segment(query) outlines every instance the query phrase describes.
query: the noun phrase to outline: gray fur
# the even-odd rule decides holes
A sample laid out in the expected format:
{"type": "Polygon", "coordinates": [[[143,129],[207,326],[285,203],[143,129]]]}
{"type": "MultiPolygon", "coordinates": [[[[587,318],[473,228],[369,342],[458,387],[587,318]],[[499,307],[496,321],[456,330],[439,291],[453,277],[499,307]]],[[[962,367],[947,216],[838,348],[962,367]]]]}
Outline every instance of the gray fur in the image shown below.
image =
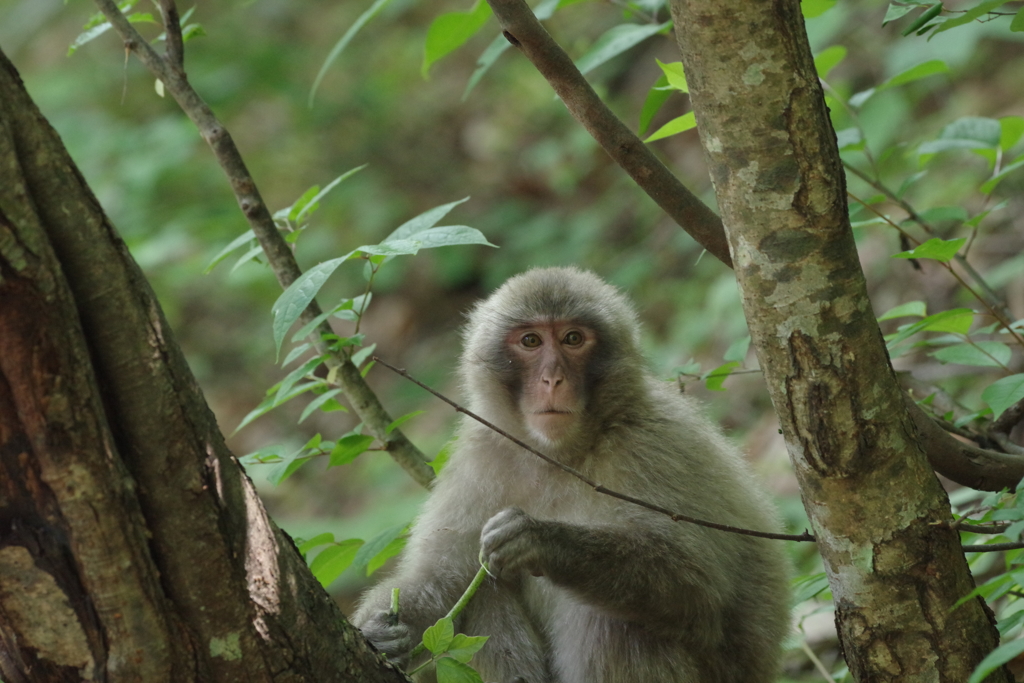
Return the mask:
{"type": "MultiPolygon", "coordinates": [[[[456,626],[460,632],[492,637],[472,662],[487,681],[542,683],[768,683],[776,678],[781,642],[789,630],[787,565],[781,543],[689,525],[598,493],[474,421],[463,418],[450,460],[435,486],[394,574],[366,594],[353,620],[374,643],[400,660],[424,630],[454,605],[476,571],[481,544],[500,576],[486,581],[456,626]],[[387,613],[391,587],[401,587],[400,625],[391,625],[387,613]]],[[[774,531],[778,525],[771,501],[756,485],[741,456],[689,399],[648,372],[640,355],[637,317],[625,297],[591,273],[564,268],[534,270],[513,278],[471,312],[460,372],[471,410],[607,487],[694,517],[746,528],[774,531]],[[585,404],[584,426],[569,443],[543,443],[527,429],[505,377],[502,349],[509,329],[534,319],[579,319],[598,328],[603,363],[585,404]]]]}

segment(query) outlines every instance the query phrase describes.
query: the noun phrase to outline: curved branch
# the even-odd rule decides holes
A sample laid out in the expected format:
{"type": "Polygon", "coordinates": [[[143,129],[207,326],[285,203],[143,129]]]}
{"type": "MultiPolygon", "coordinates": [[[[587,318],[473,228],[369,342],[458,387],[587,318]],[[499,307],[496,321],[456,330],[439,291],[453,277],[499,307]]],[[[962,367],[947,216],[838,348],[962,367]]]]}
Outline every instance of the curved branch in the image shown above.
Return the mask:
{"type": "MultiPolygon", "coordinates": [[[[155,77],[159,79],[184,112],[193,122],[214,153],[217,160],[228,178],[239,205],[259,242],[282,289],[290,286],[301,274],[293,253],[279,232],[239,151],[227,130],[190,84],[184,72],[176,63],[181,57],[172,52],[167,60],[160,56],[119,10],[114,0],[95,0],[96,4],[125,42],[155,77]]],[[[329,369],[339,368],[334,374],[341,388],[356,413],[376,439],[384,443],[389,454],[420,484],[429,487],[435,475],[424,456],[399,429],[387,432],[392,419],[351,361],[344,356],[328,349],[321,340],[324,334],[334,334],[326,320],[314,330],[311,336],[318,353],[329,357],[326,363],[329,369]]],[[[321,315],[322,311],[314,299],[299,318],[302,325],[308,324],[321,315]]],[[[176,16],[171,0],[164,0],[160,6],[165,16],[176,16]]]]}
{"type": "Polygon", "coordinates": [[[524,0],[488,0],[509,42],[520,50],[546,79],[574,117],[581,123],[602,147],[667,214],[710,253],[732,268],[732,261],[721,219],[695,195],[689,191],[637,136],[611,112],[590,86],[570,58],[545,30],[524,0]]]}
{"type": "Polygon", "coordinates": [[[918,430],[921,444],[933,469],[944,476],[958,483],[978,490],[997,491],[1007,488],[1013,490],[1024,476],[1024,458],[1011,454],[997,452],[961,442],[940,427],[908,394],[904,393],[905,402],[918,430]]]}

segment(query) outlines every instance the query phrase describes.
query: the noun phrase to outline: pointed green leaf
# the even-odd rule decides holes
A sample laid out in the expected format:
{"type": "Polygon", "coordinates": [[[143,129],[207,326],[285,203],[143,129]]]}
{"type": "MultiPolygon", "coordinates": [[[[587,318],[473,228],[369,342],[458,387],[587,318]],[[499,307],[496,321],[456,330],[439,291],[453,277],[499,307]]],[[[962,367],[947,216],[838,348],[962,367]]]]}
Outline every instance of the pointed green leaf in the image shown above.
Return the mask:
{"type": "Polygon", "coordinates": [[[994,671],[1024,653],[1024,639],[1016,639],[1001,644],[986,656],[977,666],[969,678],[968,683],[981,683],[994,671]]]}
{"type": "Polygon", "coordinates": [[[805,19],[810,19],[815,18],[823,14],[832,8],[836,4],[836,0],[801,0],[801,9],[805,19]]]}
{"type": "Polygon", "coordinates": [[[272,307],[272,312],[274,317],[273,326],[274,338],[278,356],[287,332],[314,298],[324,283],[342,263],[352,256],[356,252],[351,252],[344,256],[326,261],[306,271],[289,286],[275,302],[272,307]]]}
{"type": "Polygon", "coordinates": [[[922,301],[910,301],[895,307],[890,310],[877,319],[880,321],[909,316],[922,317],[926,315],[926,304],[922,301]]]}
{"type": "Polygon", "coordinates": [[[436,663],[436,674],[438,683],[483,683],[481,676],[473,669],[469,665],[450,657],[445,657],[440,659],[436,663]]]}
{"type": "Polygon", "coordinates": [[[682,62],[674,62],[666,64],[656,59],[656,61],[663,73],[669,86],[674,89],[687,94],[689,91],[683,67],[682,62]]]}
{"type": "Polygon", "coordinates": [[[948,66],[941,60],[930,60],[905,70],[890,78],[874,89],[876,92],[889,88],[894,87],[925,78],[937,74],[949,72],[948,66]]]}
{"type": "MultiPolygon", "coordinates": [[[[300,416],[298,422],[301,423],[311,414],[329,402],[338,394],[341,393],[341,389],[336,388],[327,391],[317,397],[307,405],[300,416]]],[[[333,410],[341,409],[346,412],[348,411],[335,400],[333,410]]]]}
{"type": "Polygon", "coordinates": [[[255,236],[252,230],[248,230],[230,243],[215,256],[207,265],[205,272],[208,273],[221,261],[229,254],[242,246],[247,244],[251,241],[255,240],[255,236]]]}
{"type": "Polygon", "coordinates": [[[358,552],[363,545],[363,541],[359,539],[347,539],[333,546],[326,548],[317,555],[310,564],[310,570],[325,588],[341,575],[353,562],[358,552]]]}
{"type": "Polygon", "coordinates": [[[424,78],[427,78],[432,64],[464,44],[483,26],[491,15],[491,7],[483,0],[477,0],[472,9],[467,12],[451,12],[438,16],[429,27],[424,49],[424,58],[421,71],[424,78]]]}
{"type": "Polygon", "coordinates": [[[695,128],[696,124],[695,119],[695,113],[691,111],[666,123],[650,136],[643,141],[649,143],[661,139],[695,128]]]}
{"type": "Polygon", "coordinates": [[[387,560],[397,555],[403,550],[409,540],[405,536],[400,536],[394,539],[369,561],[367,567],[367,576],[371,575],[386,563],[387,560]]]}
{"type": "Polygon", "coordinates": [[[305,555],[312,549],[318,546],[334,542],[334,535],[329,532],[325,532],[317,535],[310,539],[304,541],[298,544],[298,549],[301,554],[305,555]]]}
{"type": "Polygon", "coordinates": [[[715,391],[724,391],[723,384],[733,371],[740,366],[740,362],[730,361],[710,371],[705,378],[706,387],[710,390],[715,391]]]}
{"type": "Polygon", "coordinates": [[[983,367],[1005,367],[1010,360],[1012,353],[1010,347],[1000,342],[992,341],[980,341],[972,343],[955,344],[943,348],[929,354],[941,362],[983,367]]]}
{"type": "Polygon", "coordinates": [[[1008,408],[1024,398],[1024,373],[1021,373],[1002,378],[986,388],[982,393],[982,398],[992,409],[993,413],[992,418],[996,419],[1008,408]]]}
{"type": "Polygon", "coordinates": [[[384,530],[369,540],[360,550],[354,561],[357,571],[361,571],[369,566],[370,561],[386,548],[393,541],[404,533],[408,525],[399,525],[384,530]]]}
{"type": "Polygon", "coordinates": [[[459,200],[432,208],[407,221],[397,228],[384,239],[384,243],[394,240],[400,240],[409,238],[418,233],[433,227],[455,207],[467,201],[469,196],[459,200]]]}
{"type": "Polygon", "coordinates": [[[584,74],[657,33],[667,30],[671,25],[671,21],[660,24],[652,24],[642,25],[629,23],[616,26],[610,29],[597,40],[586,54],[576,61],[576,65],[580,72],[584,74]]]}
{"type": "Polygon", "coordinates": [[[640,114],[637,134],[641,135],[646,132],[656,114],[664,104],[672,95],[672,91],[668,86],[668,81],[663,73],[648,92],[640,114]]]}
{"type": "Polygon", "coordinates": [[[1008,0],[986,0],[955,17],[951,17],[935,30],[935,34],[972,22],[1005,4],[1008,0]]]}
{"type": "Polygon", "coordinates": [[[343,437],[336,442],[335,446],[330,455],[330,461],[328,467],[340,466],[353,461],[366,450],[374,441],[374,437],[366,435],[355,434],[343,437]]]}
{"type": "Polygon", "coordinates": [[[443,617],[434,624],[425,630],[423,636],[423,644],[433,654],[438,655],[446,652],[454,637],[454,630],[452,619],[447,617],[443,617]]]}
{"type": "Polygon", "coordinates": [[[468,663],[476,652],[480,650],[489,638],[488,636],[468,636],[464,634],[456,634],[448,648],[448,654],[457,660],[464,663],[468,663]]]}
{"type": "Polygon", "coordinates": [[[818,75],[823,80],[827,79],[828,73],[846,57],[847,49],[841,45],[835,45],[826,49],[817,55],[814,59],[815,68],[818,75]]]}
{"type": "Polygon", "coordinates": [[[949,262],[966,242],[966,238],[959,238],[948,240],[937,238],[932,238],[912,250],[894,254],[892,258],[915,259],[930,259],[942,262],[949,262]]]}
{"type": "Polygon", "coordinates": [[[337,58],[360,29],[379,12],[391,0],[376,0],[371,6],[358,17],[356,21],[333,47],[321,67],[312,85],[308,100],[308,106],[312,108],[316,93],[329,67],[337,58]]]}

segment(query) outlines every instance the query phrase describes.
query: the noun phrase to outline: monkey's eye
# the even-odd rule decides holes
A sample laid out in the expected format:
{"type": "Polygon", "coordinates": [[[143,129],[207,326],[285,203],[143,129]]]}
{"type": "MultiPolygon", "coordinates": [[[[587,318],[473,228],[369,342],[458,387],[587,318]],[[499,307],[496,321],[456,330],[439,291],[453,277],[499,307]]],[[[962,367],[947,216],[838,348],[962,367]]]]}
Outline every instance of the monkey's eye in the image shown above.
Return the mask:
{"type": "Polygon", "coordinates": [[[525,347],[529,348],[533,348],[537,347],[541,345],[541,340],[540,336],[536,334],[531,333],[524,335],[521,339],[521,344],[525,347]]]}
{"type": "Polygon", "coordinates": [[[563,343],[570,346],[575,346],[579,345],[583,343],[583,335],[578,331],[570,331],[565,335],[563,339],[563,343]]]}

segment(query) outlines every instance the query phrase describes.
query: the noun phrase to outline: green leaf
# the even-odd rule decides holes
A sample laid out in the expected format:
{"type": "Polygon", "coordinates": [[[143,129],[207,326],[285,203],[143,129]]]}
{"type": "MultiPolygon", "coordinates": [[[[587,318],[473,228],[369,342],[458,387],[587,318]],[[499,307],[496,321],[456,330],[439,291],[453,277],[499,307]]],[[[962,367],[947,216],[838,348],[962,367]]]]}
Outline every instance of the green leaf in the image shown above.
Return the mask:
{"type": "Polygon", "coordinates": [[[285,396],[279,396],[277,393],[278,384],[268,390],[267,395],[256,408],[246,415],[232,433],[236,433],[252,421],[265,414],[274,408],[318,386],[322,386],[322,382],[318,380],[295,387],[285,396]]]}
{"type": "Polygon", "coordinates": [[[255,236],[253,230],[248,230],[230,243],[215,256],[208,264],[204,272],[208,273],[221,261],[226,258],[228,254],[254,240],[255,236]]]}
{"type": "Polygon", "coordinates": [[[922,30],[926,30],[927,25],[941,14],[943,10],[943,4],[940,2],[931,5],[915,20],[906,28],[900,34],[905,37],[911,34],[922,30]]]}
{"type": "Polygon", "coordinates": [[[946,311],[924,318],[921,322],[925,331],[942,332],[949,332],[957,334],[967,334],[973,321],[974,311],[970,309],[961,308],[946,311]]]}
{"type": "Polygon", "coordinates": [[[1000,138],[999,145],[1004,151],[1014,147],[1024,134],[1024,117],[1018,116],[1006,116],[999,119],[1001,133],[1000,138]]]}
{"type": "Polygon", "coordinates": [[[230,273],[234,273],[239,268],[249,262],[254,260],[263,253],[262,247],[258,244],[256,244],[239,258],[231,268],[230,273]]]}
{"type": "Polygon", "coordinates": [[[386,529],[367,541],[361,549],[354,562],[357,569],[368,568],[370,561],[385,549],[397,538],[404,533],[408,525],[400,525],[386,529]]]}
{"type": "Polygon", "coordinates": [[[318,554],[310,564],[310,570],[323,586],[327,587],[345,571],[353,562],[358,552],[364,544],[361,539],[348,539],[325,549],[318,554]]]}
{"type": "Polygon", "coordinates": [[[980,117],[963,117],[944,127],[936,139],[921,144],[918,148],[918,154],[931,154],[952,149],[993,149],[1000,143],[1002,131],[999,121],[990,118],[980,117]]]}
{"type": "Polygon", "coordinates": [[[941,206],[937,207],[933,207],[921,212],[921,218],[925,221],[933,224],[938,223],[951,222],[959,224],[965,222],[968,218],[967,212],[963,207],[957,206],[941,206]]]}
{"type": "Polygon", "coordinates": [[[302,466],[308,463],[312,459],[309,455],[305,453],[303,449],[299,449],[283,456],[280,462],[274,464],[268,469],[267,480],[278,486],[302,466]]]}
{"type": "Polygon", "coordinates": [[[480,650],[489,638],[489,636],[468,636],[464,634],[456,634],[448,648],[448,654],[457,660],[464,663],[468,663],[476,652],[480,650]]]}
{"type": "Polygon", "coordinates": [[[981,397],[991,408],[993,412],[992,418],[997,419],[1005,410],[1024,398],[1024,372],[1006,377],[996,381],[984,390],[981,397]]]}
{"type": "Polygon", "coordinates": [[[740,363],[732,361],[724,364],[710,371],[704,379],[707,389],[714,391],[724,391],[723,382],[728,378],[735,368],[739,367],[740,363]]]}
{"type": "Polygon", "coordinates": [[[672,89],[668,87],[668,80],[664,74],[659,77],[646,96],[641,112],[638,123],[638,129],[637,134],[642,135],[646,132],[656,114],[664,104],[672,95],[672,89]]]}
{"type": "Polygon", "coordinates": [[[949,18],[940,26],[936,30],[934,35],[958,26],[972,22],[1009,1],[1010,0],[988,0],[977,5],[958,16],[949,18]]]}
{"type": "Polygon", "coordinates": [[[319,206],[319,202],[330,192],[342,182],[367,167],[368,164],[363,164],[348,171],[340,175],[333,180],[325,187],[321,191],[316,185],[309,190],[316,190],[313,195],[307,198],[305,193],[303,197],[306,201],[300,204],[298,201],[292,206],[289,215],[290,220],[297,223],[310,216],[319,206]]]}
{"type": "MultiPolygon", "coordinates": [[[[310,415],[333,399],[337,394],[341,393],[341,389],[336,388],[327,391],[317,397],[307,405],[300,416],[298,422],[301,423],[310,415]]],[[[339,408],[347,413],[346,409],[335,401],[330,410],[324,410],[324,412],[331,412],[339,408]]]]}
{"type": "Polygon", "coordinates": [[[1001,644],[985,657],[977,666],[969,679],[968,683],[981,683],[994,671],[1015,658],[1024,652],[1024,639],[1017,639],[1001,644]]]}
{"type": "Polygon", "coordinates": [[[464,44],[485,24],[492,12],[490,6],[483,0],[477,0],[472,9],[467,12],[453,12],[440,15],[431,24],[428,31],[424,49],[424,58],[421,71],[424,78],[428,78],[430,66],[435,62],[464,44]]]}
{"type": "Polygon", "coordinates": [[[667,30],[671,25],[671,21],[660,24],[652,24],[642,25],[629,23],[616,26],[610,29],[597,39],[588,51],[576,62],[576,66],[583,75],[607,61],[633,47],[644,40],[660,32],[667,30]]]}
{"type": "Polygon", "coordinates": [[[397,555],[403,550],[409,540],[403,536],[399,536],[391,541],[385,548],[378,553],[368,562],[366,574],[370,576],[382,566],[385,564],[388,559],[397,555]]]}
{"type": "Polygon", "coordinates": [[[287,396],[296,383],[311,373],[324,362],[325,356],[311,358],[305,363],[292,371],[280,382],[274,400],[274,406],[281,404],[282,397],[287,396]]]}
{"type": "Polygon", "coordinates": [[[324,61],[312,85],[308,100],[308,106],[312,108],[316,93],[328,69],[362,27],[382,10],[390,0],[376,0],[371,6],[360,15],[354,23],[342,37],[333,47],[324,61]]]}
{"type": "MultiPolygon", "coordinates": [[[[413,236],[421,249],[433,248],[445,246],[472,245],[483,245],[497,248],[494,244],[490,243],[480,231],[470,227],[461,225],[453,225],[432,228],[415,233],[413,236]]],[[[382,246],[394,244],[394,242],[385,242],[382,246]]]]}
{"type": "Polygon", "coordinates": [[[898,4],[891,2],[888,8],[882,23],[882,27],[894,20],[901,18],[918,7],[920,5],[908,4],[898,4]]]}
{"type": "Polygon", "coordinates": [[[851,127],[836,132],[838,149],[843,150],[847,150],[859,145],[863,142],[863,138],[861,130],[856,127],[851,127]]]}
{"type": "Polygon", "coordinates": [[[478,58],[476,68],[468,81],[462,96],[461,101],[465,102],[471,92],[499,58],[511,45],[503,34],[499,33],[490,44],[478,58]]]}
{"type": "Polygon", "coordinates": [[[392,431],[410,419],[426,411],[419,410],[418,411],[414,411],[404,415],[394,420],[387,426],[385,431],[387,435],[391,435],[392,431]]]}
{"type": "Polygon", "coordinates": [[[374,437],[367,435],[353,434],[338,439],[330,455],[329,463],[328,467],[340,466],[352,462],[368,448],[374,442],[374,437]]]}
{"type": "Polygon", "coordinates": [[[357,368],[361,366],[368,356],[373,353],[377,344],[375,343],[361,349],[352,355],[351,360],[352,362],[357,368]]]}
{"type": "Polygon", "coordinates": [[[469,196],[459,200],[432,208],[403,223],[385,238],[383,242],[406,239],[411,237],[434,226],[455,207],[467,201],[469,196]]]}
{"type": "Polygon", "coordinates": [[[643,141],[649,143],[661,139],[695,128],[696,124],[695,119],[695,113],[691,111],[666,123],[650,136],[643,141]]]}
{"type": "Polygon", "coordinates": [[[1021,7],[1016,13],[1009,27],[1011,32],[1024,32],[1024,7],[1021,7]]]}
{"type": "Polygon", "coordinates": [[[899,86],[937,74],[949,72],[948,66],[941,60],[930,60],[905,70],[887,80],[875,88],[876,92],[889,88],[899,86]]]}
{"type": "Polygon", "coordinates": [[[1010,360],[1012,353],[1010,347],[1000,342],[992,341],[979,341],[972,344],[968,343],[954,345],[945,347],[929,354],[941,362],[983,367],[1005,367],[1010,360]]]}
{"type": "Polygon", "coordinates": [[[892,258],[917,259],[930,259],[942,262],[949,262],[966,242],[966,238],[959,238],[948,240],[933,238],[915,247],[915,249],[894,254],[892,258]]]}
{"type": "Polygon", "coordinates": [[[801,9],[805,19],[810,19],[815,18],[823,14],[832,8],[836,4],[836,0],[801,0],[801,9]]]}
{"type": "Polygon", "coordinates": [[[727,361],[733,361],[741,363],[746,357],[752,338],[748,335],[735,341],[731,344],[723,355],[723,359],[727,361]]]}
{"type": "Polygon", "coordinates": [[[880,321],[909,316],[922,317],[926,314],[926,304],[922,301],[910,301],[895,307],[890,310],[877,319],[880,321]]]}
{"type": "Polygon", "coordinates": [[[682,63],[681,61],[666,64],[657,59],[655,60],[663,72],[669,87],[684,93],[688,93],[689,91],[682,63]]]}
{"type": "Polygon", "coordinates": [[[446,652],[454,637],[454,630],[452,619],[448,617],[441,617],[436,623],[425,630],[423,636],[423,644],[429,651],[435,655],[439,655],[446,652]]]}
{"type": "Polygon", "coordinates": [[[305,556],[308,552],[310,550],[318,546],[334,542],[334,533],[326,532],[317,535],[310,539],[304,541],[298,544],[298,549],[301,554],[305,556]]]}
{"type": "Polygon", "coordinates": [[[1014,162],[1006,166],[998,173],[981,185],[980,190],[983,194],[990,194],[1001,181],[1009,174],[1018,170],[1024,166],[1024,154],[1014,162]]]}
{"type": "Polygon", "coordinates": [[[819,78],[825,80],[829,72],[844,59],[847,53],[846,47],[839,45],[834,45],[819,53],[814,59],[815,68],[819,78]]]}
{"type": "Polygon", "coordinates": [[[436,663],[436,674],[438,683],[483,683],[482,679],[478,673],[468,665],[455,659],[448,657],[440,658],[436,663]]]}
{"type": "Polygon", "coordinates": [[[791,597],[791,604],[795,606],[818,595],[823,591],[829,588],[826,572],[822,572],[799,578],[793,581],[793,593],[791,597]]]}
{"type": "Polygon", "coordinates": [[[273,333],[278,356],[286,333],[292,326],[316,295],[324,283],[342,263],[351,257],[356,252],[351,252],[344,256],[327,261],[310,268],[292,283],[273,304],[272,311],[274,317],[273,326],[273,333]]]}

